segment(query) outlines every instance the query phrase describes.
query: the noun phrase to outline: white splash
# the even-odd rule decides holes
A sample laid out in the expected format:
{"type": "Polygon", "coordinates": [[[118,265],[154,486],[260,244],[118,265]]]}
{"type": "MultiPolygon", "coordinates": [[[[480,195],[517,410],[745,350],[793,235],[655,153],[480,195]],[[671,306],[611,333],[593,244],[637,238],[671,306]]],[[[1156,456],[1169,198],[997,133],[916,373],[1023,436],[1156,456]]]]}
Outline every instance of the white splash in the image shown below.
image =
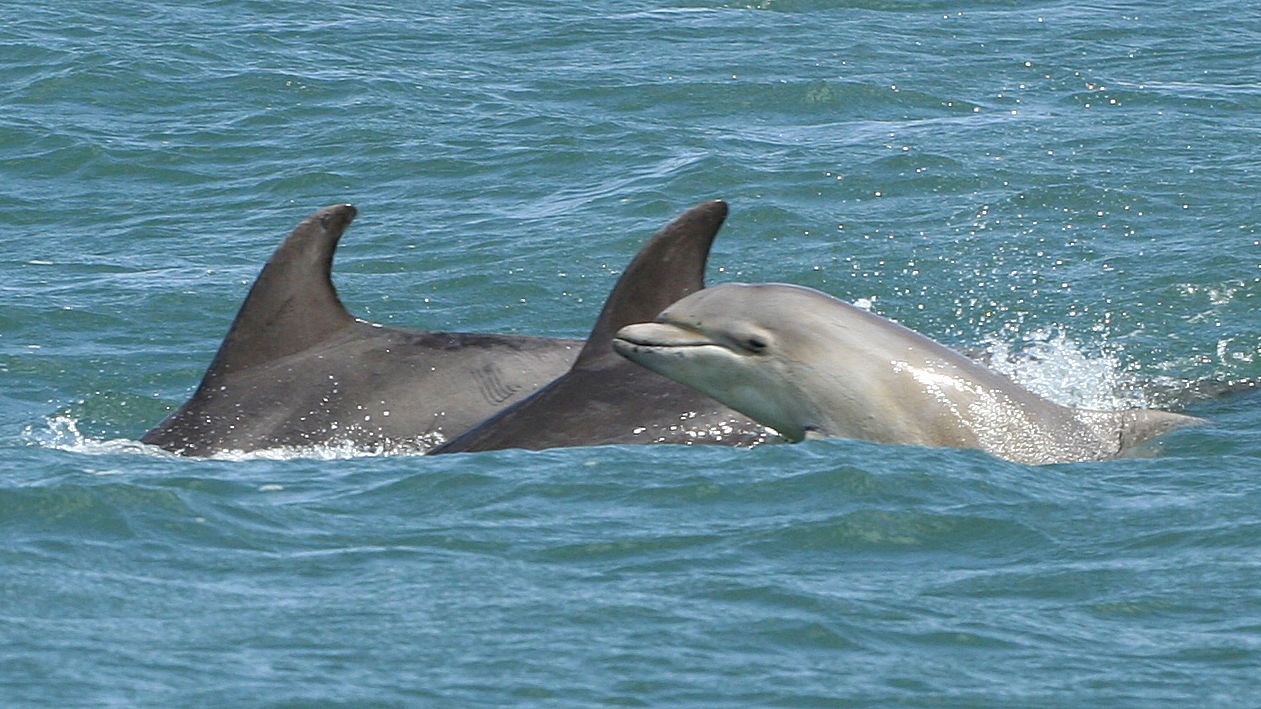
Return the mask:
{"type": "Polygon", "coordinates": [[[997,337],[988,338],[985,344],[990,367],[1005,374],[1026,388],[1057,403],[1078,408],[1110,410],[1150,406],[1136,378],[1117,355],[1102,348],[1088,348],[1059,331],[1039,330],[1022,336],[1016,343],[997,337]]]}
{"type": "MultiPolygon", "coordinates": [[[[29,425],[23,430],[22,439],[32,445],[85,455],[99,456],[123,454],[195,461],[133,439],[116,439],[94,438],[81,432],[78,419],[66,414],[57,414],[46,418],[43,426],[29,425]]],[[[222,460],[238,462],[256,460],[282,461],[299,459],[314,460],[339,460],[370,457],[419,455],[443,441],[418,440],[415,448],[382,447],[366,448],[345,440],[306,446],[287,446],[251,451],[223,451],[201,460],[222,460]]]]}
{"type": "Polygon", "coordinates": [[[27,444],[86,455],[151,454],[155,449],[132,439],[94,439],[82,433],[77,420],[66,413],[49,416],[45,421],[45,426],[29,425],[23,430],[22,437],[27,444]]]}

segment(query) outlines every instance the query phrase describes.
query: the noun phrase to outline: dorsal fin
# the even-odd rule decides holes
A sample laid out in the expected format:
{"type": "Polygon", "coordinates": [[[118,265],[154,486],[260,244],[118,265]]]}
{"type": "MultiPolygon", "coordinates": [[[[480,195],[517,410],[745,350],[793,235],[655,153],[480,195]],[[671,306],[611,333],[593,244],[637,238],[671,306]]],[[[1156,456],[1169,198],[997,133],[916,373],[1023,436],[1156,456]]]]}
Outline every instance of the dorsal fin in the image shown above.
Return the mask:
{"type": "Polygon", "coordinates": [[[538,449],[559,446],[649,442],[659,435],[669,435],[672,442],[690,442],[707,434],[680,421],[706,421],[703,427],[720,427],[732,431],[731,442],[747,443],[765,435],[765,429],[694,390],[632,363],[612,350],[613,335],[625,325],[650,321],[679,299],[704,287],[704,270],[711,245],[729,210],[724,202],[712,200],[689,209],[657,233],[642,247],[615,284],[580,355],[569,370],[537,391],[428,453],[434,454],[520,448],[538,449]],[[640,432],[655,431],[639,439],[640,432]]]}
{"type": "Polygon", "coordinates": [[[613,335],[625,325],[651,321],[663,310],[681,298],[704,287],[704,273],[710,248],[728,213],[728,205],[719,199],[695,205],[656,233],[629,264],[613,288],[574,366],[575,370],[593,359],[609,356],[617,357],[611,346],[613,335]]]}
{"type": "Polygon", "coordinates": [[[238,371],[299,352],[319,342],[354,321],[339,299],[331,279],[333,255],[340,238],[357,214],[356,208],[349,204],[337,204],[317,211],[298,225],[273,254],[256,279],[206,374],[205,382],[232,371],[238,371]]]}
{"type": "Polygon", "coordinates": [[[1119,424],[1120,432],[1120,448],[1122,452],[1174,430],[1189,426],[1205,425],[1207,421],[1197,417],[1166,411],[1151,409],[1131,409],[1116,412],[1112,412],[1119,424]]]}

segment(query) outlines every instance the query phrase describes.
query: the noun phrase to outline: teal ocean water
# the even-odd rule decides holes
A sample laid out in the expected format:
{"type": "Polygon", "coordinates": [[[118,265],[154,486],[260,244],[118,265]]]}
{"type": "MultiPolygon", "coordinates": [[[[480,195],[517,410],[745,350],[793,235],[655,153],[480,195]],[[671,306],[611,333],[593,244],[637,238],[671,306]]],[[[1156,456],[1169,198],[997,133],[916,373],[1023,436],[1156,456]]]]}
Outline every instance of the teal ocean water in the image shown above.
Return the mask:
{"type": "Polygon", "coordinates": [[[635,706],[1240,707],[1261,705],[1261,396],[1209,396],[1214,383],[1261,379],[1261,6],[1237,0],[1192,3],[782,0],[325,2],[71,0],[0,7],[0,637],[0,704],[7,706],[635,706]],[[977,453],[832,441],[751,449],[630,446],[431,457],[379,456],[337,448],[186,461],[134,442],[193,390],[260,266],[290,228],[320,206],[349,200],[361,211],[339,250],[335,276],[345,303],[361,317],[399,327],[584,337],[617,274],[648,235],[691,204],[716,197],[733,208],[710,259],[710,281],[785,281],[823,289],[959,348],[985,348],[1022,382],[1062,402],[1088,406],[1177,405],[1211,421],[1122,461],[1028,468],[977,453]]]}

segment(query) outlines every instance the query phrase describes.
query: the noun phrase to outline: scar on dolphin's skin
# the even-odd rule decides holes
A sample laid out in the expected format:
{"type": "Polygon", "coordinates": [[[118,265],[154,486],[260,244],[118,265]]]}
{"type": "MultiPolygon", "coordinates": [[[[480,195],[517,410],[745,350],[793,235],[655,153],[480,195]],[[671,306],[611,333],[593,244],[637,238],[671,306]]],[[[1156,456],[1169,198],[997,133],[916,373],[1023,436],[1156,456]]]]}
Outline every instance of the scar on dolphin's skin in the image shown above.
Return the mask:
{"type": "Polygon", "coordinates": [[[510,399],[519,391],[520,387],[507,384],[496,366],[492,362],[481,369],[474,371],[473,375],[477,382],[478,387],[487,402],[497,406],[501,406],[510,399]]]}

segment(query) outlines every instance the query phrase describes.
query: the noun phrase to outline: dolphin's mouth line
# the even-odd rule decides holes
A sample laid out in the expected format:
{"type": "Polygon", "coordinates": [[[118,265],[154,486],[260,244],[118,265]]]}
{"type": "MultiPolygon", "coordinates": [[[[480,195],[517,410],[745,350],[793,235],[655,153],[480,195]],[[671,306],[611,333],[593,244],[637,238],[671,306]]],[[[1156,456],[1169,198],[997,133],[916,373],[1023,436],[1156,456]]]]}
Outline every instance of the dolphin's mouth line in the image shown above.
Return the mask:
{"type": "Polygon", "coordinates": [[[639,340],[622,337],[615,337],[613,340],[614,345],[620,345],[624,347],[642,349],[656,349],[660,350],[694,348],[717,346],[713,343],[707,342],[671,343],[657,341],[639,340]]]}
{"type": "Polygon", "coordinates": [[[614,349],[624,355],[638,354],[653,356],[685,357],[708,348],[731,349],[722,342],[716,341],[695,328],[666,322],[654,322],[626,326],[615,334],[612,341],[614,349]]]}
{"type": "Polygon", "coordinates": [[[624,353],[632,352],[637,353],[657,353],[661,355],[671,354],[682,357],[684,352],[693,352],[711,348],[731,353],[732,349],[723,343],[706,340],[683,340],[673,341],[655,340],[622,336],[615,336],[612,341],[613,348],[624,353]]]}

